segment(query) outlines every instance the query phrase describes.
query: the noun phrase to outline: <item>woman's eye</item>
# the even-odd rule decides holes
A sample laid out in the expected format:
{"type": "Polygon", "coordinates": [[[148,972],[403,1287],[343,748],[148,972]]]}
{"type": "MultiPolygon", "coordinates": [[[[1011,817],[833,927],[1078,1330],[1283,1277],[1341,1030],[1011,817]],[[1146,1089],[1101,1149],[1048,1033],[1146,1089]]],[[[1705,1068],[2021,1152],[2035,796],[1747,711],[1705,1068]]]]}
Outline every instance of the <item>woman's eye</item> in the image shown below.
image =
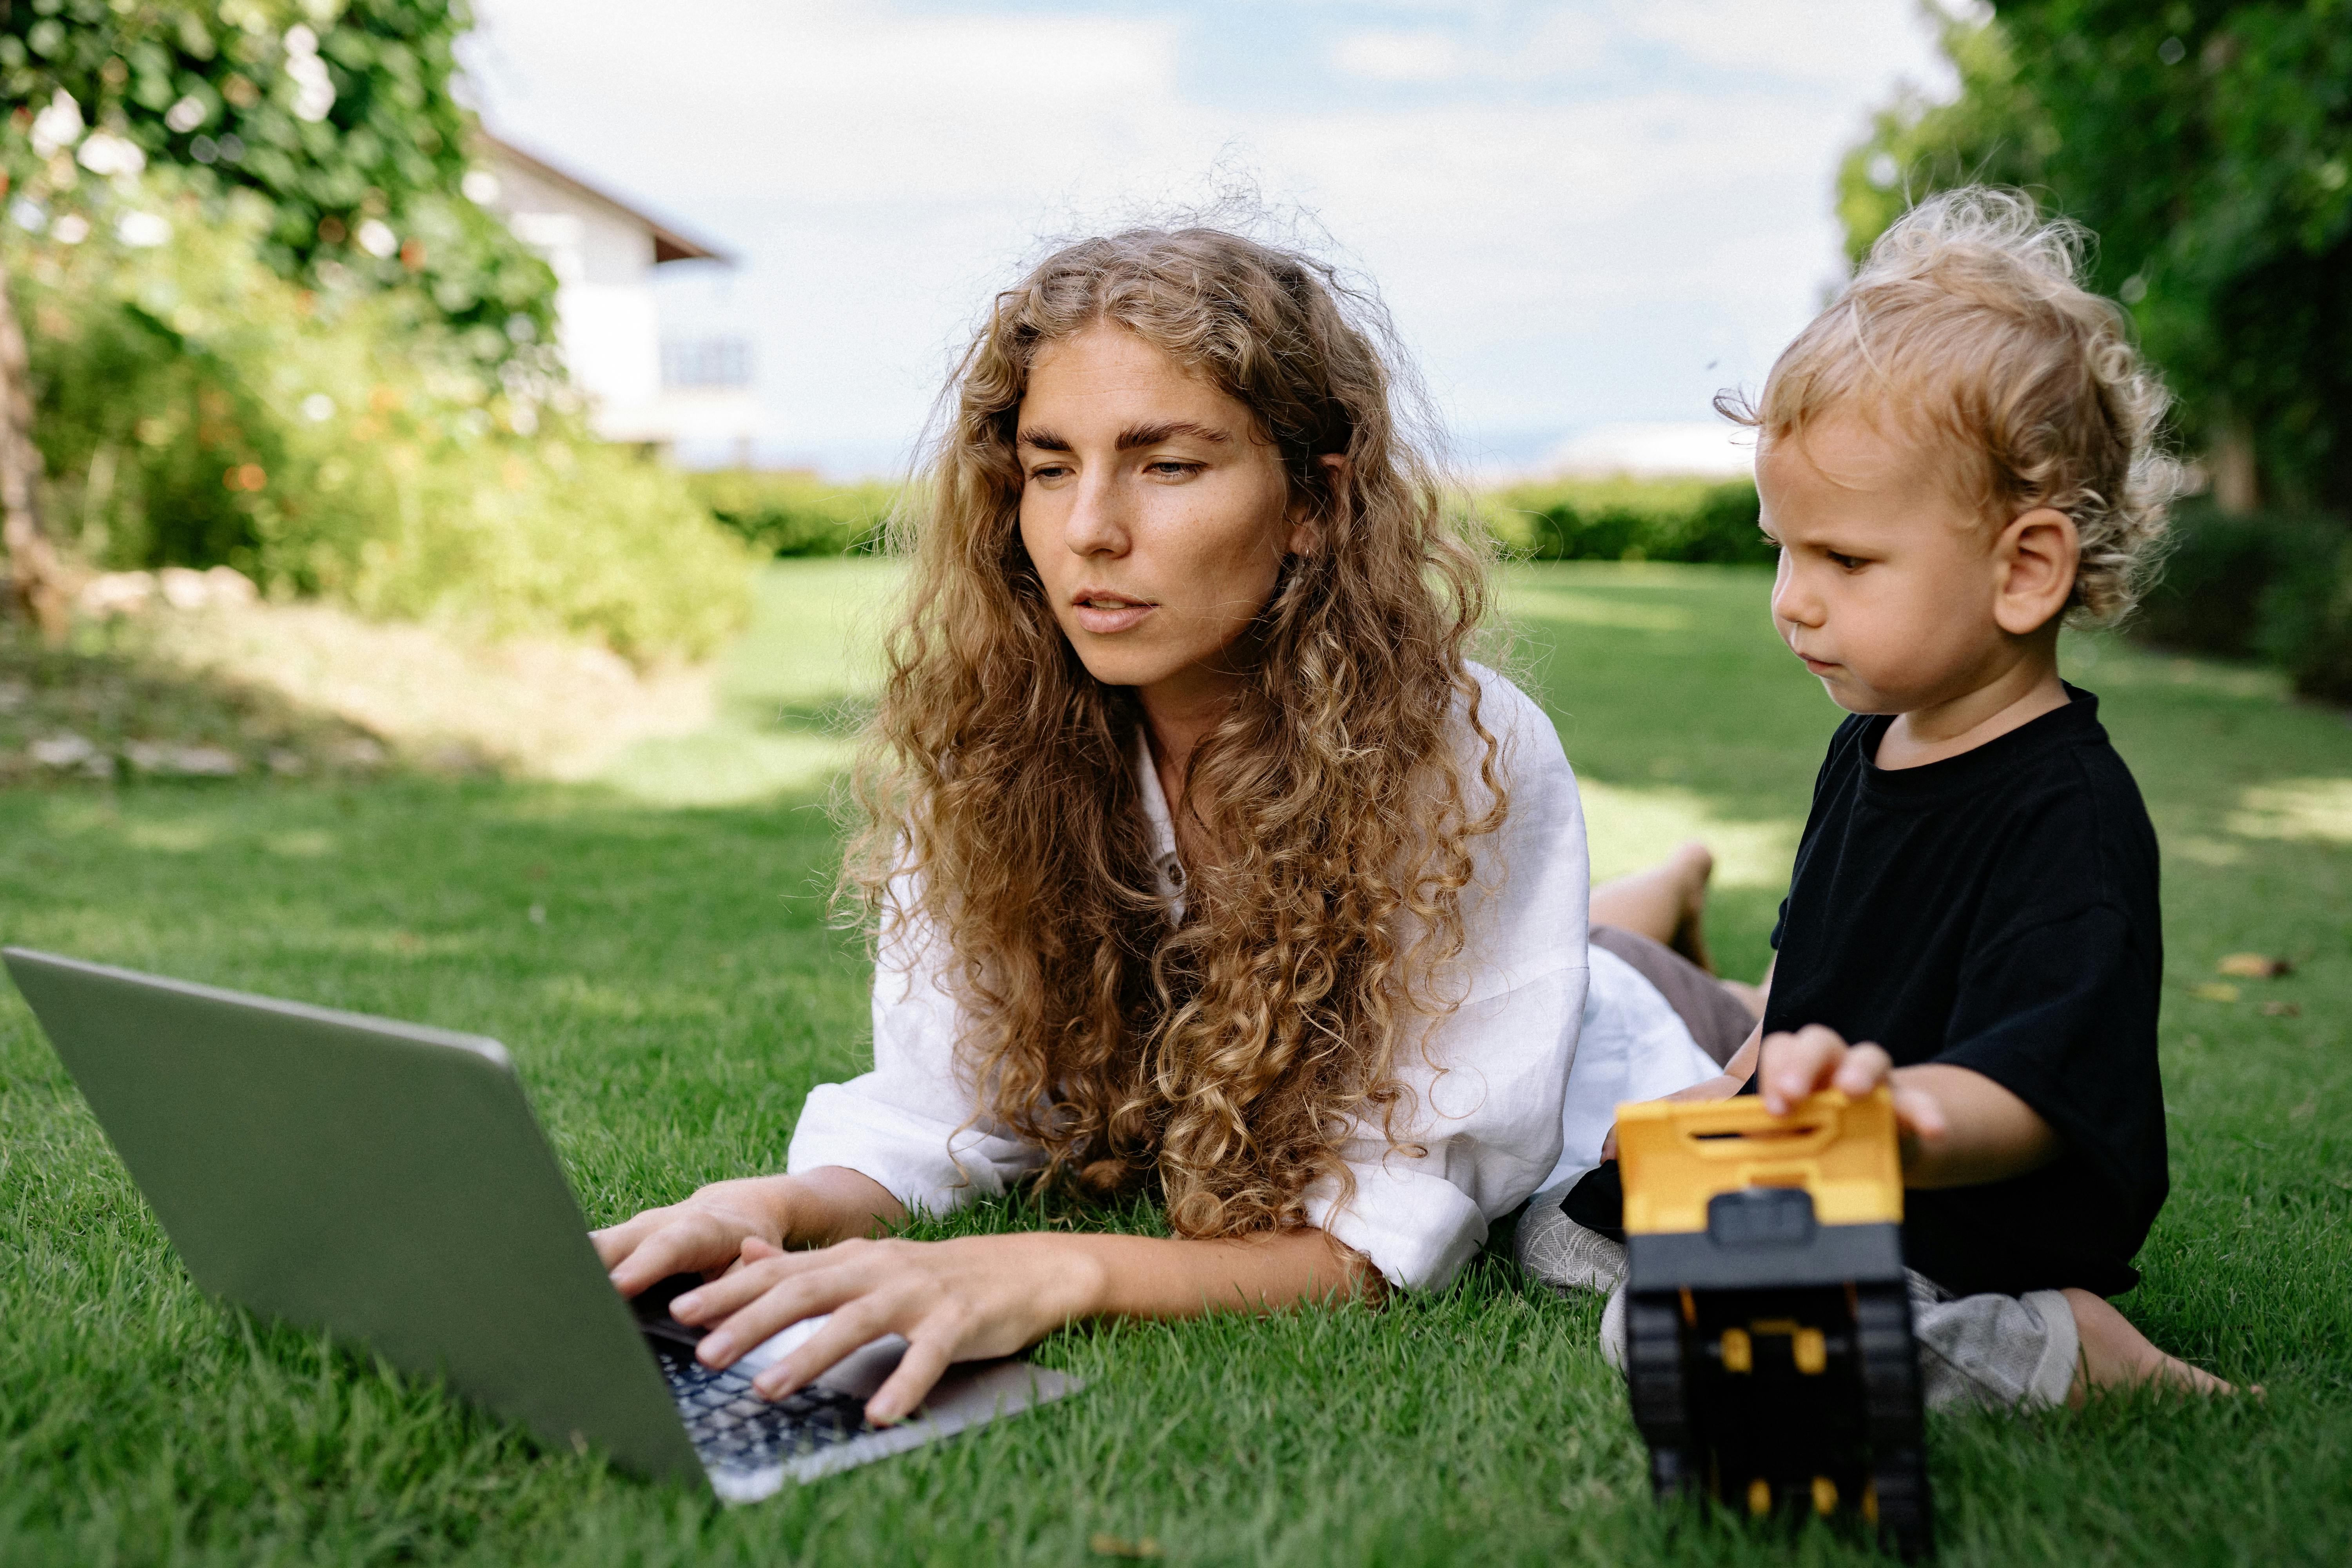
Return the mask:
{"type": "Polygon", "coordinates": [[[1161,477],[1179,478],[1189,477],[1200,471],[1205,466],[1199,463],[1171,459],[1160,459],[1147,465],[1146,471],[1161,477]]]}
{"type": "Polygon", "coordinates": [[[1068,474],[1069,470],[1066,465],[1049,464],[1033,468],[1030,471],[1029,478],[1033,480],[1044,480],[1048,481],[1065,477],[1068,474]]]}

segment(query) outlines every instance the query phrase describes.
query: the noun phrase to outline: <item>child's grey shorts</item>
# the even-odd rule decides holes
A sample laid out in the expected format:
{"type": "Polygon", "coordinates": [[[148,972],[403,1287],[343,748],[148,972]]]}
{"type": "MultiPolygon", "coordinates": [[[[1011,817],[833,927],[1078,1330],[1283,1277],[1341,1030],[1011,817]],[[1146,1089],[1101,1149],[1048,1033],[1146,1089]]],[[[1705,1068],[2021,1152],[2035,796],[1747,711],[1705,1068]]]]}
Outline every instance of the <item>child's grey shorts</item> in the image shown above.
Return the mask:
{"type": "MultiPolygon", "coordinates": [[[[1932,1409],[1965,1405],[2007,1407],[2064,1404],[2074,1381],[2080,1346],[2075,1321],[2063,1291],[2039,1290],[2018,1297],[1990,1293],[1958,1298],[1913,1270],[1907,1277],[1927,1405],[1932,1409]]],[[[1610,1292],[1600,1331],[1603,1354],[1612,1365],[1622,1368],[1624,1352],[1623,1246],[1574,1223],[1560,1211],[1559,1191],[1533,1199],[1520,1219],[1514,1247],[1522,1268],[1562,1291],[1580,1289],[1610,1292]]]]}

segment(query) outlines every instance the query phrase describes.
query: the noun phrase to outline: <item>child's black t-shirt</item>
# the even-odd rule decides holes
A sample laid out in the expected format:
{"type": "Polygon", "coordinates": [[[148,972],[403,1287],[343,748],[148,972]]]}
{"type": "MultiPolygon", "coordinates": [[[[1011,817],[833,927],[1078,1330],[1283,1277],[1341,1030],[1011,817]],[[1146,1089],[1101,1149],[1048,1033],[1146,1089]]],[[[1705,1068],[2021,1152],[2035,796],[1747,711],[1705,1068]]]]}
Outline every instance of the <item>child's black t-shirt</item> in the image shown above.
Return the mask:
{"type": "Polygon", "coordinates": [[[2055,1130],[2063,1151],[2053,1163],[2020,1177],[1978,1186],[1906,1193],[1906,1262],[1956,1294],[2077,1287],[2113,1296],[2137,1283],[2132,1263],[2169,1186],[2156,1031],[2162,967],[2157,840],[2135,782],[2096,718],[2096,698],[2069,686],[2070,703],[1966,753],[1916,768],[1885,771],[1873,759],[1889,718],[1857,715],[1837,730],[1822,770],[1773,943],[1780,952],[1763,1026],[1768,1034],[1822,1023],[1853,1042],[1876,1041],[1899,1067],[1934,1061],[1972,1068],[2016,1093],[2055,1130]]]}

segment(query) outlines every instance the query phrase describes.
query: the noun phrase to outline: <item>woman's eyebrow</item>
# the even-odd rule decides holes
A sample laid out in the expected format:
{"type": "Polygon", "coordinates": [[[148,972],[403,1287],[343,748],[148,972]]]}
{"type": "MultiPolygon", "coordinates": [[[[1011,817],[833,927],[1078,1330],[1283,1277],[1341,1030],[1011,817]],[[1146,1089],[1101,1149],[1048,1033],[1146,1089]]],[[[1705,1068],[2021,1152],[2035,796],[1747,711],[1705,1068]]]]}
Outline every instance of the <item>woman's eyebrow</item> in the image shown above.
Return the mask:
{"type": "MultiPolygon", "coordinates": [[[[1119,434],[1115,442],[1115,449],[1124,451],[1151,447],[1179,437],[1189,437],[1211,443],[1226,444],[1233,439],[1227,432],[1192,421],[1164,421],[1129,426],[1119,434]]],[[[1040,426],[1018,431],[1016,438],[1018,445],[1044,451],[1069,453],[1075,450],[1072,441],[1056,432],[1040,426]]]]}
{"type": "Polygon", "coordinates": [[[1167,421],[1130,426],[1119,434],[1115,444],[1116,449],[1123,451],[1155,446],[1177,437],[1184,437],[1212,443],[1228,443],[1232,437],[1224,431],[1190,421],[1167,421]]]}

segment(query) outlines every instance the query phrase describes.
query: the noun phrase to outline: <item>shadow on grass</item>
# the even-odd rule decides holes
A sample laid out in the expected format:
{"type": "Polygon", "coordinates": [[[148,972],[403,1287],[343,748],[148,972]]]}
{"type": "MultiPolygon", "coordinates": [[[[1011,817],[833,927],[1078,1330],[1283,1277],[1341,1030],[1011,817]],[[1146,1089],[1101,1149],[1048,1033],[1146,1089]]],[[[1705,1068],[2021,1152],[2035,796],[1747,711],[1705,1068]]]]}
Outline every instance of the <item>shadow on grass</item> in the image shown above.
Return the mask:
{"type": "Polygon", "coordinates": [[[190,673],[155,656],[151,636],[134,622],[79,623],[63,647],[49,647],[21,623],[0,620],[0,785],[68,785],[111,782],[184,782],[253,775],[366,776],[382,769],[391,754],[383,738],[338,717],[301,708],[277,692],[206,674],[190,673]]]}

